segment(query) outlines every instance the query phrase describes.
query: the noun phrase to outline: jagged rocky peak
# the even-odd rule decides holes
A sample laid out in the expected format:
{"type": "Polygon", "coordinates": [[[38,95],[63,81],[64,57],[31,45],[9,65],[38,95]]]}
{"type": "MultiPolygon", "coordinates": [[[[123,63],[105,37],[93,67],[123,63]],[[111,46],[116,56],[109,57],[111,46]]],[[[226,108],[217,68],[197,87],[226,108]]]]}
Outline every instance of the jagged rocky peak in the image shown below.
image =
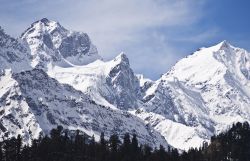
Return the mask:
{"type": "Polygon", "coordinates": [[[194,53],[195,54],[200,53],[204,54],[209,53],[212,55],[213,54],[221,54],[226,53],[227,55],[231,54],[235,54],[235,51],[244,50],[239,48],[238,48],[230,44],[227,40],[225,40],[221,41],[221,42],[210,47],[204,47],[194,53]]]}
{"type": "Polygon", "coordinates": [[[112,103],[116,104],[118,108],[122,109],[137,108],[137,97],[140,87],[139,81],[137,77],[135,75],[133,71],[130,67],[129,60],[127,56],[123,53],[120,53],[116,58],[111,61],[112,67],[109,72],[108,76],[106,77],[106,81],[108,85],[112,88],[112,90],[115,94],[114,96],[110,97],[106,97],[107,100],[112,103]]]}
{"type": "Polygon", "coordinates": [[[124,71],[128,71],[133,73],[130,73],[134,75],[133,71],[132,70],[130,67],[129,60],[127,56],[122,52],[111,61],[110,60],[110,65],[112,66],[110,70],[109,75],[112,77],[117,74],[120,74],[120,72],[124,71]]]}
{"type": "Polygon", "coordinates": [[[163,75],[163,77],[174,78],[185,81],[188,80],[196,82],[201,81],[206,81],[211,80],[211,78],[215,75],[219,75],[223,76],[229,70],[239,68],[234,65],[236,65],[240,63],[234,61],[241,60],[243,56],[244,57],[249,57],[249,54],[244,50],[233,46],[226,41],[225,40],[213,46],[204,48],[195,52],[193,54],[186,57],[177,62],[171,69],[170,71],[163,75]],[[177,75],[175,76],[169,77],[169,75],[173,75],[171,74],[177,75]]]}
{"type": "Polygon", "coordinates": [[[208,47],[214,49],[215,51],[224,50],[234,49],[235,47],[230,44],[227,40],[223,40],[223,41],[211,47],[208,47]]]}
{"type": "Polygon", "coordinates": [[[129,63],[129,59],[128,58],[124,52],[122,52],[117,56],[115,57],[114,61],[119,63],[123,63],[128,66],[131,65],[129,63]]]}
{"type": "MultiPolygon", "coordinates": [[[[53,49],[54,45],[57,47],[59,46],[64,35],[65,36],[67,34],[67,30],[63,27],[57,22],[55,21],[51,21],[46,18],[44,18],[42,19],[37,21],[31,24],[31,25],[23,34],[22,32],[21,38],[27,41],[29,43],[27,44],[33,45],[35,42],[31,40],[41,40],[40,43],[44,43],[45,46],[49,48],[49,49],[53,49]],[[34,39],[35,38],[37,39],[34,39]]],[[[44,45],[43,44],[39,44],[42,45],[44,45]]]]}
{"type": "Polygon", "coordinates": [[[223,48],[227,48],[231,46],[231,44],[226,41],[228,40],[224,40],[220,43],[219,43],[222,49],[223,48]]]}
{"type": "Polygon", "coordinates": [[[48,64],[57,65],[61,66],[66,67],[77,65],[85,65],[96,60],[102,58],[98,54],[96,47],[92,43],[89,37],[86,33],[80,32],[70,31],[66,29],[56,21],[52,21],[46,18],[41,19],[35,22],[21,35],[21,39],[27,42],[31,50],[31,55],[33,56],[32,65],[34,67],[39,65],[39,66],[47,68],[48,64]]]}
{"type": "Polygon", "coordinates": [[[52,34],[54,36],[61,36],[65,34],[66,34],[67,30],[57,22],[55,21],[48,20],[47,18],[43,18],[43,19],[37,21],[31,24],[31,26],[22,33],[21,37],[25,39],[25,38],[30,37],[39,36],[43,36],[45,34],[52,34]]]}
{"type": "Polygon", "coordinates": [[[45,23],[43,24],[48,25],[52,22],[58,25],[59,25],[59,23],[54,21],[51,21],[46,18],[43,18],[37,22],[45,23]]]}

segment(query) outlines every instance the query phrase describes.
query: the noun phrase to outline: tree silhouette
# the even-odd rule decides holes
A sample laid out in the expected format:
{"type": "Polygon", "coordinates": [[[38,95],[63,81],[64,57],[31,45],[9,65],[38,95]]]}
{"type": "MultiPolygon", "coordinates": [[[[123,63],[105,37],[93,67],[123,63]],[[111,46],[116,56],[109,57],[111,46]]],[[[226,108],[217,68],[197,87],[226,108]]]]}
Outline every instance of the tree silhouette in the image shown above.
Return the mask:
{"type": "Polygon", "coordinates": [[[198,149],[196,148],[192,148],[186,152],[179,153],[177,149],[169,147],[166,150],[162,145],[152,150],[153,148],[147,145],[140,145],[138,141],[137,137],[134,133],[131,140],[129,133],[122,134],[122,143],[120,140],[118,134],[111,135],[108,141],[105,138],[104,133],[101,133],[99,142],[96,142],[94,136],[90,137],[78,130],[73,134],[68,135],[68,130],[64,129],[60,126],[51,130],[50,136],[42,136],[38,139],[34,139],[31,145],[23,144],[22,142],[22,138],[19,134],[16,138],[11,138],[0,142],[0,161],[250,161],[250,129],[249,125],[246,121],[245,123],[237,123],[232,126],[232,128],[225,132],[211,138],[211,144],[204,143],[202,147],[198,149]]]}

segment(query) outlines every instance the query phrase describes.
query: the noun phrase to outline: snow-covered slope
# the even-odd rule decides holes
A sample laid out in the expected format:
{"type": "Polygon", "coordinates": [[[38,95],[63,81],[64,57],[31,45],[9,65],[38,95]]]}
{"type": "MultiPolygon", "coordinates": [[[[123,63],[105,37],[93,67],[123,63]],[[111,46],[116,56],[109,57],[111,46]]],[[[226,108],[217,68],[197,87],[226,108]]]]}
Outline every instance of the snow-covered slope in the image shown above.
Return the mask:
{"type": "Polygon", "coordinates": [[[31,69],[31,68],[29,60],[29,51],[27,47],[22,43],[6,34],[0,26],[0,68],[1,70],[6,69],[12,69],[12,71],[17,72],[24,70],[26,70],[31,69]]]}
{"type": "Polygon", "coordinates": [[[78,129],[84,132],[90,136],[95,135],[97,139],[102,131],[108,136],[114,133],[121,135],[125,134],[127,132],[131,133],[136,133],[141,143],[146,143],[157,147],[161,144],[167,147],[167,143],[162,136],[149,126],[145,126],[144,122],[138,118],[125,111],[115,110],[97,104],[88,96],[68,85],[61,84],[54,79],[49,77],[45,72],[39,69],[34,69],[32,70],[14,74],[8,70],[1,76],[0,81],[1,89],[0,98],[0,124],[1,136],[11,137],[20,134],[23,136],[26,141],[31,141],[32,138],[36,138],[43,133],[48,134],[49,130],[58,125],[61,125],[70,130],[74,130],[78,129]]]}
{"type": "Polygon", "coordinates": [[[61,66],[66,67],[74,65],[84,65],[94,61],[102,58],[98,54],[96,47],[92,44],[90,39],[87,34],[80,32],[76,32],[70,31],[66,29],[57,22],[53,21],[44,18],[40,20],[35,22],[21,35],[21,39],[28,43],[31,51],[32,59],[32,67],[38,66],[42,68],[46,69],[48,65],[57,65],[61,66]]]}
{"type": "Polygon", "coordinates": [[[97,102],[108,106],[125,110],[138,107],[138,101],[137,97],[140,92],[140,86],[139,81],[133,72],[129,65],[129,61],[125,54],[122,53],[114,59],[110,61],[106,62],[99,60],[84,66],[77,66],[65,68],[57,66],[51,67],[48,71],[49,75],[57,80],[62,83],[66,83],[72,85],[76,89],[89,94],[97,102]]]}
{"type": "Polygon", "coordinates": [[[208,48],[203,48],[191,55],[180,60],[169,72],[165,74],[153,85],[147,90],[143,100],[145,103],[144,112],[139,113],[138,116],[150,122],[174,147],[188,149],[189,147],[201,145],[203,140],[209,140],[210,136],[218,133],[228,128],[233,122],[240,121],[250,121],[250,110],[249,106],[250,100],[250,83],[249,79],[250,63],[250,55],[247,51],[232,46],[225,41],[208,48]],[[151,116],[146,112],[152,112],[161,116],[157,117],[159,123],[155,123],[155,115],[151,116]],[[173,138],[171,132],[174,128],[182,131],[175,133],[173,138]],[[169,131],[163,130],[172,125],[174,121],[175,125],[169,131]],[[181,139],[175,139],[185,134],[181,139]],[[168,120],[172,120],[170,124],[168,120]]]}

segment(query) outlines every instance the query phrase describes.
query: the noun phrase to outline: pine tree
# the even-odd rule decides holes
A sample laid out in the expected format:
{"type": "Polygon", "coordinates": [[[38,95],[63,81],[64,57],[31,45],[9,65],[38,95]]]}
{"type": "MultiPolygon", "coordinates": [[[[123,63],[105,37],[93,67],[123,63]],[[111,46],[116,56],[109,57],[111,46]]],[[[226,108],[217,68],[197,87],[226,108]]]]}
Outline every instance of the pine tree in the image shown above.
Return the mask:
{"type": "Polygon", "coordinates": [[[123,161],[127,161],[131,160],[131,143],[130,136],[127,132],[124,136],[123,140],[123,144],[121,146],[121,156],[123,159],[123,161]]]}
{"type": "Polygon", "coordinates": [[[0,161],[3,161],[3,155],[2,142],[0,144],[0,161]]]}
{"type": "Polygon", "coordinates": [[[157,149],[157,153],[156,151],[157,155],[158,161],[164,161],[168,159],[167,156],[167,154],[164,147],[161,145],[160,146],[158,151],[157,149]]]}
{"type": "Polygon", "coordinates": [[[169,147],[167,152],[162,145],[153,151],[151,147],[146,145],[139,145],[136,135],[134,134],[131,141],[129,133],[126,133],[123,137],[123,142],[121,145],[118,135],[115,134],[111,136],[108,142],[105,140],[104,133],[101,133],[100,142],[96,143],[93,135],[89,140],[85,134],[81,136],[79,131],[76,132],[75,138],[69,138],[67,132],[60,127],[51,131],[51,136],[42,136],[38,139],[33,140],[31,146],[24,145],[22,148],[22,140],[21,136],[0,142],[0,161],[75,161],[153,161],[227,161],[250,161],[250,128],[248,122],[244,123],[237,123],[230,129],[228,131],[212,137],[210,145],[203,144],[204,147],[191,149],[187,152],[179,154],[177,150],[169,147]]]}
{"type": "Polygon", "coordinates": [[[10,138],[12,139],[6,140],[4,142],[4,147],[3,145],[4,153],[4,160],[7,161],[16,161],[16,146],[15,148],[16,144],[16,139],[14,138],[10,138]]]}
{"type": "Polygon", "coordinates": [[[138,142],[136,134],[133,134],[132,141],[132,149],[134,152],[138,152],[139,149],[138,142]]]}
{"type": "MultiPolygon", "coordinates": [[[[31,161],[31,159],[30,156],[31,158],[30,153],[30,148],[26,145],[25,145],[22,150],[21,157],[21,161],[31,161]]],[[[45,159],[44,161],[46,161],[45,159]]]]}
{"type": "Polygon", "coordinates": [[[119,138],[117,134],[112,134],[114,135],[111,135],[109,140],[110,154],[108,159],[114,161],[118,161],[119,154],[118,153],[118,148],[120,144],[120,142],[119,138]]]}
{"type": "Polygon", "coordinates": [[[101,132],[100,139],[100,143],[102,146],[106,146],[106,142],[104,134],[104,132],[101,132]]]}
{"type": "Polygon", "coordinates": [[[120,142],[119,138],[117,134],[114,134],[110,136],[109,143],[111,151],[112,152],[116,153],[117,151],[118,153],[118,147],[120,143],[120,142]]]}
{"type": "Polygon", "coordinates": [[[141,158],[140,153],[139,145],[136,134],[133,134],[131,145],[131,156],[132,160],[136,161],[139,160],[140,156],[141,158]]]}
{"type": "Polygon", "coordinates": [[[21,152],[22,148],[21,150],[22,146],[22,140],[21,135],[18,135],[17,139],[16,140],[16,145],[15,143],[16,147],[15,145],[16,153],[16,159],[17,161],[21,161],[21,152]]]}
{"type": "Polygon", "coordinates": [[[99,142],[100,146],[97,151],[98,151],[97,154],[98,152],[97,159],[97,160],[101,161],[105,161],[107,159],[108,153],[107,147],[107,143],[105,139],[104,132],[102,132],[100,136],[100,144],[99,142]]]}

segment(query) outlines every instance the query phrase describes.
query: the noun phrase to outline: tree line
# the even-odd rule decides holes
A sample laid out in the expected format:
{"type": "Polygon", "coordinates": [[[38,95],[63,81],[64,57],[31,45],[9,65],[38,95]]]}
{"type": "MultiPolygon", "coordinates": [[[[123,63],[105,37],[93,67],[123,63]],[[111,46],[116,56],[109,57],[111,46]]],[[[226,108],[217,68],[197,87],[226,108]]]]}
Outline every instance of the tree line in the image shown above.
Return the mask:
{"type": "Polygon", "coordinates": [[[68,130],[64,130],[60,125],[56,129],[52,129],[49,136],[42,136],[38,139],[33,140],[31,145],[24,145],[22,141],[22,137],[20,136],[6,140],[0,141],[0,161],[250,161],[250,130],[249,125],[246,121],[245,123],[236,123],[227,131],[211,138],[211,144],[204,143],[199,149],[191,149],[186,152],[178,152],[178,149],[169,148],[165,149],[162,145],[158,148],[153,148],[147,145],[140,145],[135,134],[131,135],[127,133],[120,139],[116,133],[112,135],[106,140],[103,132],[98,142],[95,140],[94,136],[90,137],[77,130],[73,136],[68,134],[68,130]]]}

